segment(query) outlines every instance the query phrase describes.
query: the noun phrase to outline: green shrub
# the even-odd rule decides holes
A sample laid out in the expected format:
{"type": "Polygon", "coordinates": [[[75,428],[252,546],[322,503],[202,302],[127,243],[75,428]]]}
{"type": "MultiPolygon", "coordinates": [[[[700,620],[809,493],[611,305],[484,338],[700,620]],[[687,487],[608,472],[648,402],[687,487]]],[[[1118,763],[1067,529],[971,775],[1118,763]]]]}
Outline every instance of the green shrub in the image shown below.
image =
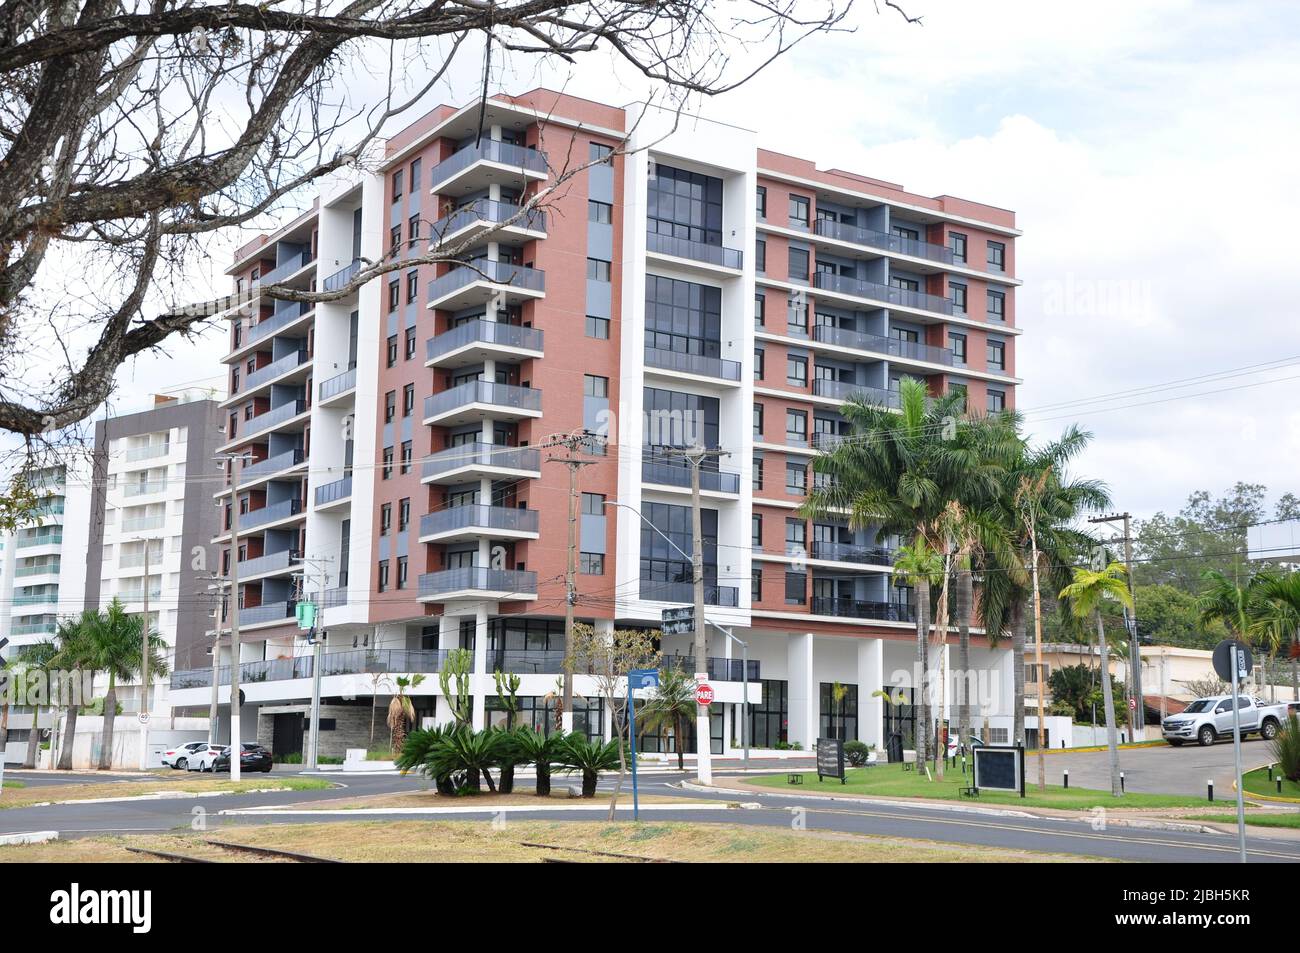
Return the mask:
{"type": "Polygon", "coordinates": [[[1275,737],[1271,743],[1271,750],[1282,774],[1290,780],[1300,782],[1300,719],[1293,713],[1289,715],[1287,725],[1275,737]]]}
{"type": "Polygon", "coordinates": [[[874,746],[870,745],[858,740],[852,740],[844,743],[843,748],[845,757],[852,766],[861,766],[866,763],[874,746]]]}

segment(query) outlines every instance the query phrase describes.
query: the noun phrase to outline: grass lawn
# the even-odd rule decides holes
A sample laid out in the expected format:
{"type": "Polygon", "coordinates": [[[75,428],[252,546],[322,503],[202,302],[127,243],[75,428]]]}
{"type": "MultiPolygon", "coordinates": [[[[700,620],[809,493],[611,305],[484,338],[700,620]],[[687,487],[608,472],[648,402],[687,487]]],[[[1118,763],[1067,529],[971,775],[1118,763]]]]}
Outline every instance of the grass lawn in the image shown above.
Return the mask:
{"type": "Polygon", "coordinates": [[[181,853],[193,851],[209,857],[212,849],[201,843],[204,838],[296,851],[353,862],[540,862],[546,858],[594,862],[621,862],[592,852],[599,851],[645,858],[708,862],[988,862],[992,863],[1075,862],[1089,859],[1075,856],[900,839],[719,824],[562,822],[510,822],[498,829],[485,822],[413,821],[354,821],[323,824],[288,824],[223,828],[204,834],[133,835],[85,838],[34,845],[0,846],[0,862],[145,862],[151,859],[125,850],[130,845],[181,853]]]}
{"type": "Polygon", "coordinates": [[[131,797],[162,793],[175,794],[180,791],[193,793],[238,792],[268,789],[295,790],[315,790],[333,787],[330,782],[322,779],[267,777],[237,782],[208,776],[192,777],[157,785],[147,782],[116,781],[52,786],[39,786],[11,792],[6,781],[4,794],[0,796],[0,809],[17,808],[50,802],[75,801],[104,798],[131,797]]]}
{"type": "MultiPolygon", "coordinates": [[[[1259,810],[1254,812],[1246,811],[1245,818],[1247,825],[1276,828],[1300,829],[1300,812],[1289,814],[1277,812],[1259,810]]],[[[1237,821],[1236,814],[1206,814],[1189,816],[1189,819],[1216,822],[1235,825],[1237,821]]]]}
{"type": "Polygon", "coordinates": [[[979,798],[962,797],[959,790],[969,782],[969,775],[963,776],[958,769],[947,768],[945,781],[929,781],[923,772],[903,771],[900,764],[885,764],[870,768],[848,769],[846,785],[829,778],[818,783],[816,772],[805,773],[803,787],[788,785],[785,774],[757,777],[743,782],[800,794],[855,795],[925,798],[968,802],[974,804],[987,804],[1084,810],[1100,806],[1108,808],[1161,808],[1202,806],[1205,802],[1203,798],[1158,794],[1129,793],[1121,798],[1114,798],[1106,791],[1048,785],[1045,793],[1039,793],[1034,782],[1027,783],[1025,799],[1006,792],[981,791],[979,798]]]}
{"type": "MultiPolygon", "coordinates": [[[[1267,768],[1261,768],[1243,774],[1243,790],[1248,794],[1252,793],[1276,797],[1279,796],[1276,781],[1269,782],[1267,768]]],[[[1284,778],[1280,796],[1300,799],[1300,783],[1284,778]]]]}
{"type": "Polygon", "coordinates": [[[2,785],[4,789],[20,789],[26,786],[22,781],[10,780],[5,780],[2,785]]]}

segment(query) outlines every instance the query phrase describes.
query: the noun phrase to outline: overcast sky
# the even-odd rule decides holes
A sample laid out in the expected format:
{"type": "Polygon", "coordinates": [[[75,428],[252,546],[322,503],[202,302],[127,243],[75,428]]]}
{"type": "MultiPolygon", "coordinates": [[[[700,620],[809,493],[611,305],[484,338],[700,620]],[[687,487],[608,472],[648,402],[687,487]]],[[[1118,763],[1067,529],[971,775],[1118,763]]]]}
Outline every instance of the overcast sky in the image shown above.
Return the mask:
{"type": "MultiPolygon", "coordinates": [[[[855,17],[856,33],[815,38],[743,88],[701,105],[702,114],[757,130],[761,145],[894,182],[922,195],[951,194],[1015,210],[1024,235],[1018,242],[1018,296],[1020,403],[1033,433],[1051,436],[1072,420],[1095,432],[1095,442],[1079,470],[1110,483],[1117,507],[1141,515],[1177,509],[1192,489],[1222,490],[1238,479],[1265,483],[1272,497],[1300,489],[1294,472],[1300,457],[1300,337],[1295,302],[1300,296],[1295,237],[1284,223],[1300,218],[1295,162],[1300,140],[1300,4],[1093,0],[1071,5],[1013,0],[904,0],[909,13],[925,15],[921,28],[864,5],[855,17]]],[[[172,347],[168,356],[143,359],[123,373],[116,407],[129,408],[155,391],[205,382],[219,386],[224,336],[212,335],[196,344],[172,347]]],[[[590,98],[622,103],[642,95],[631,75],[612,80],[609,60],[593,57],[561,71],[518,60],[501,66],[493,81],[505,92],[552,84],[590,98]]],[[[472,96],[480,63],[474,55],[461,63],[440,101],[463,102],[472,96]]],[[[196,270],[196,298],[221,282],[219,261],[196,270]]]]}

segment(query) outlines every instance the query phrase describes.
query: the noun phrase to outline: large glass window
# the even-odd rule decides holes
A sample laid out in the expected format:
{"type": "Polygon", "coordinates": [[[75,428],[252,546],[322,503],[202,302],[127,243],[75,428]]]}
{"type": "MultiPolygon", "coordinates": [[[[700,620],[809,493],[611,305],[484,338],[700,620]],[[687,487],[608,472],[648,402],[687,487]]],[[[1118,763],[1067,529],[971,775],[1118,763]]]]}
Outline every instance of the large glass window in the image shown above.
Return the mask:
{"type": "Polygon", "coordinates": [[[751,744],[757,748],[775,748],[779,742],[788,742],[788,681],[766,679],[760,681],[762,701],[750,707],[751,744]]]}
{"type": "Polygon", "coordinates": [[[709,448],[719,447],[719,398],[680,392],[646,386],[643,390],[645,447],[684,447],[699,444],[709,448]]]}
{"type": "MultiPolygon", "coordinates": [[[[643,582],[688,583],[692,582],[692,564],[683,554],[693,553],[693,539],[690,507],[665,503],[645,502],[642,507],[643,517],[640,544],[640,578],[643,582]]],[[[717,510],[703,509],[701,513],[702,539],[705,585],[717,585],[717,537],[718,515],[717,510]]],[[[642,587],[642,598],[654,598],[654,586],[642,587]]]]}
{"type": "Polygon", "coordinates": [[[857,740],[858,736],[858,694],[857,685],[842,684],[843,698],[836,701],[833,683],[822,682],[820,686],[820,704],[819,737],[837,738],[843,741],[857,740]]]}
{"type": "Polygon", "coordinates": [[[723,183],[721,179],[656,163],[648,187],[648,232],[719,246],[722,244],[723,183]]]}
{"type": "Polygon", "coordinates": [[[678,279],[649,275],[646,279],[646,346],[674,352],[716,357],[721,355],[721,289],[678,279]]]}

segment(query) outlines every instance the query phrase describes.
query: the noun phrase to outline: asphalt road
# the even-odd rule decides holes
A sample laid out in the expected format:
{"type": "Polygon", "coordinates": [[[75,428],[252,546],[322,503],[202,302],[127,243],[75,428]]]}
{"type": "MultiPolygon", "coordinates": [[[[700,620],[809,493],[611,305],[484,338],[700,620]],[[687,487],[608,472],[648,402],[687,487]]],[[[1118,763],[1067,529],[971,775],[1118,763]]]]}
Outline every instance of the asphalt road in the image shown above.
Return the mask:
{"type": "MultiPolygon", "coordinates": [[[[681,797],[682,809],[653,812],[654,821],[685,821],[808,829],[928,840],[1128,860],[1194,863],[1235,861],[1235,839],[1229,835],[1141,829],[1111,825],[1098,831],[1083,821],[1020,817],[892,803],[828,802],[822,799],[755,792],[734,797],[759,807],[723,812],[691,809],[691,800],[716,796],[684,791],[672,785],[686,776],[675,773],[643,776],[640,788],[643,793],[681,797]]],[[[429,786],[424,779],[391,775],[333,775],[347,788],[192,799],[67,805],[0,810],[0,832],[58,830],[63,838],[105,833],[154,832],[190,829],[199,814],[207,828],[254,823],[302,823],[302,815],[228,815],[225,811],[310,802],[324,808],[330,800],[373,794],[421,790],[429,786]]],[[[1250,860],[1257,862],[1300,862],[1300,841],[1249,836],[1250,860]]],[[[590,820],[604,817],[599,813],[522,812],[510,812],[510,820],[590,820]]],[[[470,823],[490,821],[493,811],[444,818],[470,823]]],[[[321,817],[321,821],[356,820],[354,813],[321,817]]],[[[409,821],[411,815],[390,815],[409,821]]],[[[368,821],[385,815],[365,815],[368,821]]]]}
{"type": "MultiPolygon", "coordinates": [[[[1207,792],[1206,781],[1214,779],[1216,799],[1233,797],[1231,784],[1234,776],[1233,744],[1226,740],[1204,748],[1194,744],[1176,748],[1165,744],[1119,750],[1120,769],[1124,772],[1126,790],[1134,792],[1205,796],[1207,792]]],[[[1051,784],[1062,784],[1063,772],[1068,768],[1071,785],[1109,791],[1110,783],[1108,751],[1103,750],[1077,753],[1053,752],[1044,756],[1047,782],[1051,784]]],[[[1242,767],[1245,772],[1272,762],[1269,744],[1254,736],[1242,742],[1242,767]]],[[[1026,773],[1031,783],[1037,780],[1037,758],[1031,751],[1026,757],[1026,773]]]]}

